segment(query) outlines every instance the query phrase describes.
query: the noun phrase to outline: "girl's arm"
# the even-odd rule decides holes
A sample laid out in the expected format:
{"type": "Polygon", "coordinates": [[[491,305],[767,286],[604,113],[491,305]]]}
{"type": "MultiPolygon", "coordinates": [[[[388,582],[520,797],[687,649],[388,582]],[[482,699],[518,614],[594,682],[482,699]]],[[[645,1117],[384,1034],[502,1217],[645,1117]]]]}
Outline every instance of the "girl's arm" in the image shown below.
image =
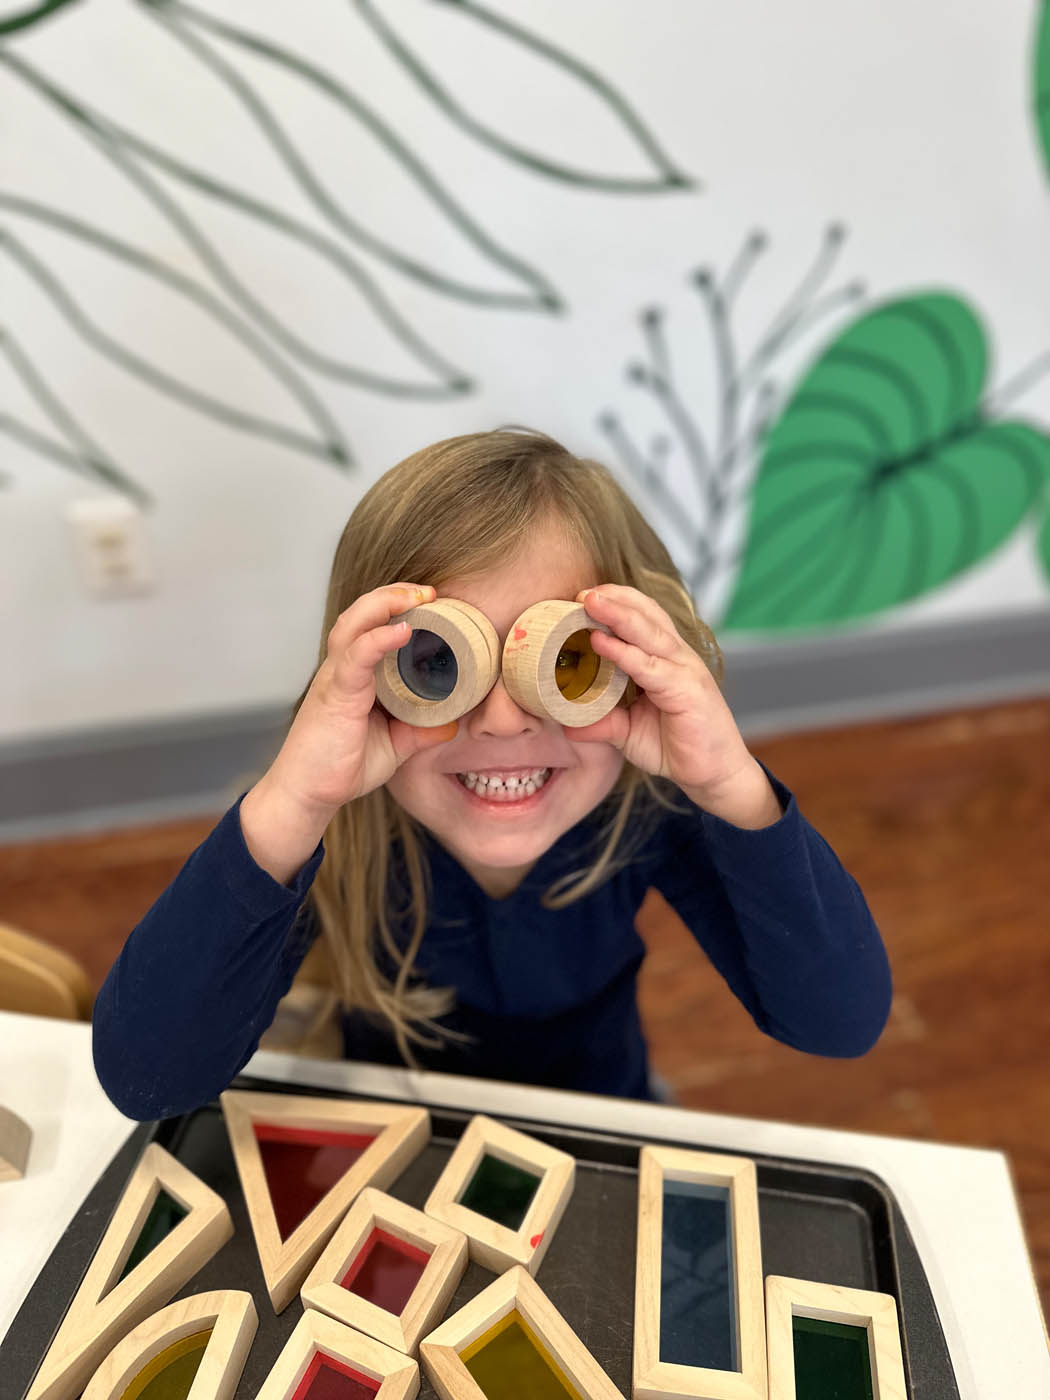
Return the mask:
{"type": "Polygon", "coordinates": [[[188,859],[182,870],[133,930],[100,991],[93,1012],[93,1049],[96,1072],[108,1096],[125,1115],[140,1120],[168,1117],[198,1107],[226,1088],[257,1048],[313,939],[313,925],[299,913],[323,854],[319,845],[287,886],[279,883],[252,859],[241,829],[238,801],[188,859]]]}
{"type": "Polygon", "coordinates": [[[883,941],[860,889],[822,837],[803,817],[792,794],[766,769],[766,775],[784,811],[774,824],[756,829],[738,827],[697,808],[668,820],[665,848],[652,880],[679,914],[761,1030],[798,1050],[829,1056],[861,1056],[875,1044],[887,1021],[892,995],[890,970],[883,941]]]}
{"type": "Polygon", "coordinates": [[[629,586],[603,584],[580,596],[590,614],[613,631],[591,633],[592,648],[624,669],[643,692],[628,709],[616,709],[595,724],[571,732],[575,742],[612,742],[639,769],[674,782],[689,807],[685,819],[675,819],[660,877],[652,880],[679,912],[762,1030],[797,1048],[826,1055],[859,1055],[872,1047],[890,1012],[891,984],[885,949],[860,890],[820,835],[801,817],[793,798],[749,753],[714,677],[659,603],[629,586]]]}

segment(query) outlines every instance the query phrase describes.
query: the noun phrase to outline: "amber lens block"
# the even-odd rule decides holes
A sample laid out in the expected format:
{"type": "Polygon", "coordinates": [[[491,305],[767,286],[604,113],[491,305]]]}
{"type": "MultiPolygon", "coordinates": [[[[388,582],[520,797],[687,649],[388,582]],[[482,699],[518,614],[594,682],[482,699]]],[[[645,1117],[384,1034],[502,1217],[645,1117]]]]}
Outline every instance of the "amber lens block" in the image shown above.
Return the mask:
{"type": "Polygon", "coordinates": [[[485,1154],[460,1198],[459,1203],[512,1230],[519,1230],[541,1180],[538,1176],[490,1154],[485,1154]]]}
{"type": "Polygon", "coordinates": [[[869,1339],[865,1327],[794,1315],[792,1322],[796,1393],[799,1400],[874,1400],[869,1339]]]}
{"type": "Polygon", "coordinates": [[[192,1386],[213,1330],[209,1328],[183,1338],[161,1351],[148,1362],[124,1391],[120,1400],[185,1400],[192,1386]]]}
{"type": "Polygon", "coordinates": [[[579,1395],[539,1339],[515,1310],[459,1354],[461,1360],[488,1400],[579,1400],[579,1395]]]}
{"type": "Polygon", "coordinates": [[[418,1283],[431,1256],[428,1252],[380,1228],[374,1228],[354,1259],[349,1270],[340,1282],[341,1286],[390,1313],[400,1317],[418,1283]]]}
{"type": "Polygon", "coordinates": [[[380,1382],[367,1376],[344,1363],[317,1351],[313,1356],[299,1385],[292,1396],[292,1400],[373,1400],[378,1393],[380,1382]]]}
{"type": "Polygon", "coordinates": [[[582,630],[572,634],[563,644],[555,663],[555,678],[557,686],[566,699],[575,700],[582,698],[597,679],[600,667],[600,659],[591,646],[589,631],[582,630]]]}
{"type": "Polygon", "coordinates": [[[344,1132],[302,1128],[280,1124],[254,1123],[254,1128],[280,1237],[286,1239],[375,1139],[374,1135],[363,1135],[344,1132]]]}

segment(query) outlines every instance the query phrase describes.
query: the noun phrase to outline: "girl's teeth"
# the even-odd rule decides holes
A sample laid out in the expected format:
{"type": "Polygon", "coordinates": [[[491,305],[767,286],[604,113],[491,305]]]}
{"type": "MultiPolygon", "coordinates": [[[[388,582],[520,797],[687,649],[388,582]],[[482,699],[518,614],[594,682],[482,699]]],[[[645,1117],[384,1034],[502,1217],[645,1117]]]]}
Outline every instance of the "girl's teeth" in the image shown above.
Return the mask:
{"type": "Polygon", "coordinates": [[[553,769],[534,769],[504,778],[488,778],[475,772],[469,772],[457,775],[459,781],[471,790],[492,800],[512,801],[532,795],[542,787],[550,777],[553,769]]]}

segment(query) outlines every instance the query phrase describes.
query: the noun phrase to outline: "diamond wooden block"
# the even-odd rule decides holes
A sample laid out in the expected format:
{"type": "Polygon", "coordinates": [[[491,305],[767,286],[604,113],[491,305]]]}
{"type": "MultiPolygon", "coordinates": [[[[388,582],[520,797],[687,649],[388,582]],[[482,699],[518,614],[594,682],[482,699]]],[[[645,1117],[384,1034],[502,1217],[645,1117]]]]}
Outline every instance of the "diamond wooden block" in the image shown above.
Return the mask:
{"type": "Polygon", "coordinates": [[[373,1188],[362,1191],[309,1275],[302,1289],[303,1306],[316,1308],[402,1352],[413,1355],[421,1337],[441,1318],[467,1267],[468,1241],[460,1232],[373,1188]]]}
{"type": "Polygon", "coordinates": [[[534,1275],[549,1246],[572,1193],[576,1165],[572,1156],[479,1114],[467,1126],[425,1204],[425,1213],[468,1236],[470,1258],[497,1273],[519,1263],[534,1275]]]}

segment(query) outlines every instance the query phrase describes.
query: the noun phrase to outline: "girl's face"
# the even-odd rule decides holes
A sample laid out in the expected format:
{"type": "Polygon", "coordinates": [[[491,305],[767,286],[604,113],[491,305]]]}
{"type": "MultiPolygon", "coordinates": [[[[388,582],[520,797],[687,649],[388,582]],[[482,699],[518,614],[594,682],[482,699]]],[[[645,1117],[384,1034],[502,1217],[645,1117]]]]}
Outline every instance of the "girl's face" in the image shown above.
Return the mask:
{"type": "MultiPolygon", "coordinates": [[[[405,811],[422,823],[491,897],[501,898],[512,892],[546,850],[609,794],[622,770],[623,757],[607,743],[574,743],[559,722],[530,714],[513,702],[500,677],[482,703],[461,718],[455,739],[410,757],[386,783],[389,793],[405,811]],[[464,781],[468,773],[493,779],[518,779],[518,786],[485,785],[488,792],[473,790],[464,781]]],[[[476,606],[491,622],[503,646],[512,622],[529,606],[549,598],[573,601],[581,590],[600,584],[591,560],[556,521],[537,528],[518,552],[500,566],[482,574],[445,581],[437,596],[457,598],[476,606]]]]}

